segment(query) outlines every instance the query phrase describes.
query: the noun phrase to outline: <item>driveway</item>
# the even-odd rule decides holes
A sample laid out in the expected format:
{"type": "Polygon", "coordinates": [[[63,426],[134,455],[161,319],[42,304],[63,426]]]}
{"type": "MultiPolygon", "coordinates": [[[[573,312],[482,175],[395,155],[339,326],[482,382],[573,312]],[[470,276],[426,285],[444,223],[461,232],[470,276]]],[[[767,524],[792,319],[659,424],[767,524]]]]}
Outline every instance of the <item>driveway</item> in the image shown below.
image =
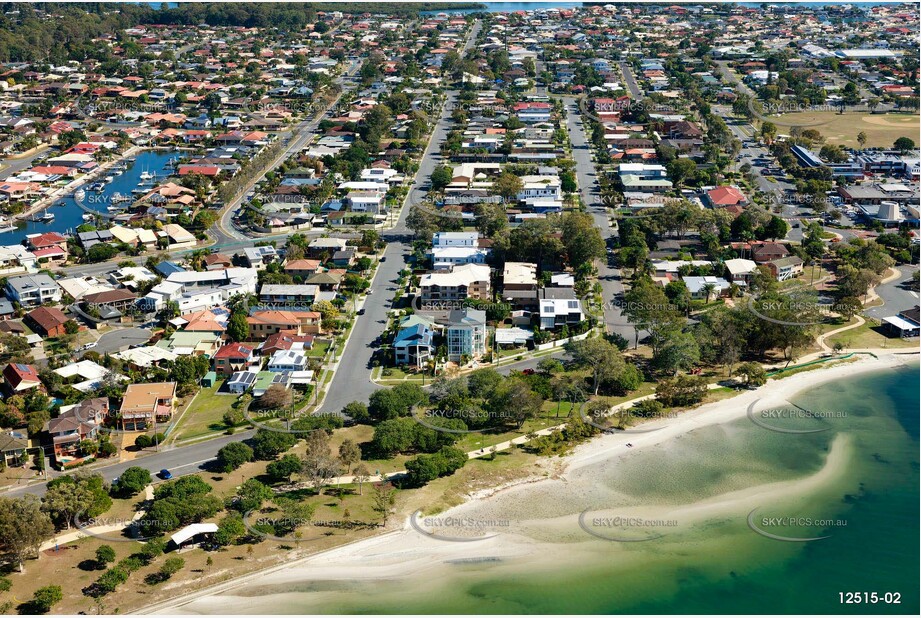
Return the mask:
{"type": "Polygon", "coordinates": [[[127,328],[110,331],[105,333],[98,339],[97,344],[93,350],[101,355],[117,353],[128,349],[133,345],[145,344],[153,334],[150,330],[136,327],[127,328]]]}

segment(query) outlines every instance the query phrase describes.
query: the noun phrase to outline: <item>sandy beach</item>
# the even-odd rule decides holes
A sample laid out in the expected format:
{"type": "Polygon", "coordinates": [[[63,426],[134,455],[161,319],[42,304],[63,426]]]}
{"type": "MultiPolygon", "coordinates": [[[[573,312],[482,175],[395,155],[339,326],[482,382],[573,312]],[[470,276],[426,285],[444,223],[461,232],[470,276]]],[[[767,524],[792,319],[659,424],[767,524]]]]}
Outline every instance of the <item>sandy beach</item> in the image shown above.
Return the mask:
{"type": "MultiPolygon", "coordinates": [[[[674,529],[654,530],[680,536],[683,531],[713,518],[744,517],[754,506],[803,504],[809,497],[830,487],[840,488],[853,446],[847,435],[836,435],[816,472],[788,480],[744,486],[679,504],[642,504],[617,488],[598,482],[600,468],[609,472],[637,455],[647,454],[696,430],[717,425],[727,425],[745,417],[751,404],[760,409],[781,405],[801,391],[863,373],[894,368],[917,361],[917,356],[882,351],[877,359],[867,355],[855,361],[770,381],[763,387],[668,418],[655,420],[632,429],[657,429],[640,433],[602,435],[580,446],[562,460],[564,472],[555,478],[533,479],[508,487],[481,492],[437,518],[468,522],[465,526],[440,525],[422,517],[403,521],[400,529],[229,581],[147,608],[144,613],[190,614],[209,613],[267,613],[267,595],[271,595],[271,608],[297,607],[295,596],[310,592],[316,600],[344,590],[360,590],[363,582],[412,578],[416,589],[425,588],[418,575],[425,572],[428,582],[452,567],[467,563],[500,571],[506,562],[546,569],[548,551],[559,557],[554,564],[577,563],[592,539],[578,523],[579,514],[674,521],[674,529]],[[425,533],[454,538],[490,537],[470,542],[450,542],[425,533]]],[[[611,530],[604,534],[648,535],[649,530],[611,530]]]]}

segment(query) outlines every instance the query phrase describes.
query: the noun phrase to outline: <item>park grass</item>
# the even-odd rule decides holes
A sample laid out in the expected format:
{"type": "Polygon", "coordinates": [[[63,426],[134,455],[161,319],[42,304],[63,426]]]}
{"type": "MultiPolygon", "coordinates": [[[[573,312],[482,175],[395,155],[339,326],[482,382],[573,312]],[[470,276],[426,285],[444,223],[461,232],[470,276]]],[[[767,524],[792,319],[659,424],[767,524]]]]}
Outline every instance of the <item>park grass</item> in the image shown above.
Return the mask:
{"type": "Polygon", "coordinates": [[[829,337],[825,343],[830,346],[840,343],[843,347],[844,353],[852,349],[885,348],[901,349],[906,348],[919,348],[919,339],[904,339],[887,337],[880,332],[880,328],[872,324],[869,321],[860,326],[829,337]]]}
{"type": "Polygon", "coordinates": [[[848,112],[842,115],[835,111],[811,111],[785,114],[771,118],[771,122],[778,126],[779,133],[788,134],[791,126],[800,126],[811,125],[807,128],[818,130],[826,139],[826,143],[858,148],[857,133],[864,132],[867,137],[866,147],[891,147],[896,139],[903,136],[916,139],[919,131],[919,119],[917,113],[898,113],[870,114],[866,112],[848,112]]]}
{"type": "Polygon", "coordinates": [[[223,379],[211,387],[201,388],[198,394],[186,410],[170,437],[174,440],[182,440],[200,437],[212,433],[218,433],[226,430],[223,420],[224,413],[230,410],[233,403],[239,398],[232,394],[219,394],[218,392],[223,384],[223,379]]]}

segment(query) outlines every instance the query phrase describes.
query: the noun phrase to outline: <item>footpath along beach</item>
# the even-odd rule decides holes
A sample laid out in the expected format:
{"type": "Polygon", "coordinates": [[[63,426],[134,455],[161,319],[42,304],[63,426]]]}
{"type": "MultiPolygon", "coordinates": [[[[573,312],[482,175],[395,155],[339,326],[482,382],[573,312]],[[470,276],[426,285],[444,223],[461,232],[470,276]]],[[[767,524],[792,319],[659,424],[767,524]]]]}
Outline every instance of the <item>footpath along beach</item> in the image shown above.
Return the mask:
{"type": "MultiPolygon", "coordinates": [[[[776,482],[758,482],[690,500],[656,504],[639,504],[617,489],[598,481],[599,476],[616,477],[621,466],[631,458],[647,456],[697,430],[719,426],[728,427],[746,417],[750,407],[760,410],[782,405],[796,395],[832,381],[843,381],[868,372],[902,368],[918,361],[917,351],[898,353],[880,350],[876,357],[869,355],[827,368],[801,372],[779,380],[771,380],[762,387],[667,418],[659,419],[631,428],[631,432],[600,435],[557,462],[563,473],[528,479],[468,496],[468,501],[437,516],[471,523],[466,530],[444,526],[435,530],[425,517],[405,517],[396,530],[222,583],[146,609],[146,613],[253,613],[267,611],[294,611],[305,592],[311,592],[311,602],[332,601],[343,588],[410,577],[422,592],[426,584],[418,577],[425,572],[427,581],[437,581],[437,573],[468,563],[499,570],[512,563],[516,569],[542,571],[551,563],[557,568],[591,559],[585,544],[591,540],[579,523],[579,515],[590,510],[593,517],[611,515],[675,523],[676,535],[708,520],[732,518],[742,521],[753,506],[784,503],[799,504],[833,488],[839,489],[848,483],[844,474],[855,447],[848,434],[834,435],[817,471],[776,482]],[[438,537],[486,537],[470,542],[449,542],[438,537]]],[[[617,556],[626,563],[636,558],[624,553],[617,556]]],[[[788,551],[787,543],[775,543],[777,551],[788,551]]]]}

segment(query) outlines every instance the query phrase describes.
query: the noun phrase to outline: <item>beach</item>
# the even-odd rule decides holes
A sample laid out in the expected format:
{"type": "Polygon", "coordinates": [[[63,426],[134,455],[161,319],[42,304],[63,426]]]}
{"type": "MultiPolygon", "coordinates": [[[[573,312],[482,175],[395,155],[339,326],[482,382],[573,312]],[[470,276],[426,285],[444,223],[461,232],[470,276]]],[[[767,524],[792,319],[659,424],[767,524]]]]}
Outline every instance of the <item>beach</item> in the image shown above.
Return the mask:
{"type": "MultiPolygon", "coordinates": [[[[851,434],[829,432],[829,438],[803,436],[797,439],[760,428],[759,439],[781,451],[801,448],[797,461],[806,461],[807,470],[745,453],[732,476],[715,472],[719,459],[701,475],[707,482],[681,492],[683,460],[693,451],[692,436],[707,432],[728,444],[737,444],[740,431],[750,432],[749,406],[759,410],[784,405],[799,393],[833,381],[844,382],[868,372],[902,368],[917,361],[917,356],[880,351],[879,357],[863,356],[857,360],[768,382],[765,386],[667,418],[632,427],[637,433],[603,434],[578,447],[561,461],[563,472],[472,495],[468,501],[435,517],[404,518],[399,529],[233,580],[148,608],[150,613],[311,613],[302,604],[308,596],[312,608],[332,604],[346,592],[355,601],[341,611],[373,611],[399,601],[388,597],[391,582],[410,579],[415,592],[437,594],[446,581],[470,582],[488,572],[492,580],[529,573],[536,580],[552,572],[571,571],[599,561],[599,546],[625,570],[634,563],[638,572],[651,561],[672,562],[708,526],[725,526],[718,539],[708,541],[715,547],[724,544],[728,551],[718,571],[746,569],[745,551],[732,552],[728,547],[762,543],[757,551],[781,561],[790,559],[800,544],[767,542],[745,526],[746,515],[760,507],[767,513],[807,513],[818,504],[834,503],[840,495],[857,495],[862,487],[847,471],[857,458],[858,444],[851,434]],[[664,465],[660,489],[635,491],[638,476],[664,465]],[[640,525],[597,526],[609,520],[645,523],[640,525]]],[[[504,597],[486,607],[499,613],[527,610],[504,597]]],[[[716,564],[712,573],[701,567],[699,577],[717,576],[716,564]]],[[[639,601],[641,586],[626,586],[628,595],[633,587],[639,601]]]]}

